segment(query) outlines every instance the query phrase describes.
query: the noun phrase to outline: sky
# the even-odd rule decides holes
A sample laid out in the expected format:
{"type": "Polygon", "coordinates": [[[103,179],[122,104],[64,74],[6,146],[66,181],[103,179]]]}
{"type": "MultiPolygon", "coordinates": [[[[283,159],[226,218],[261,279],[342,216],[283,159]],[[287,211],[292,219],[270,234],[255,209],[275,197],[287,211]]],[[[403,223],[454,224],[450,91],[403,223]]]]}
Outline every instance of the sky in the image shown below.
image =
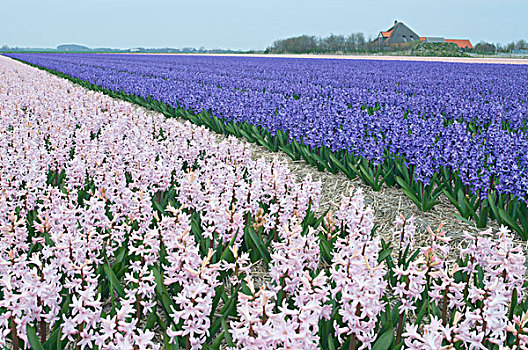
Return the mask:
{"type": "Polygon", "coordinates": [[[331,0],[123,0],[2,0],[0,16],[0,46],[53,48],[61,44],[78,44],[95,47],[131,48],[136,47],[193,47],[218,48],[238,50],[254,50],[265,49],[275,40],[304,34],[321,36],[362,32],[368,37],[376,37],[380,30],[386,30],[397,20],[404,22],[420,36],[440,36],[456,39],[470,39],[474,44],[482,40],[495,43],[504,43],[528,38],[528,0],[520,0],[331,0]]]}

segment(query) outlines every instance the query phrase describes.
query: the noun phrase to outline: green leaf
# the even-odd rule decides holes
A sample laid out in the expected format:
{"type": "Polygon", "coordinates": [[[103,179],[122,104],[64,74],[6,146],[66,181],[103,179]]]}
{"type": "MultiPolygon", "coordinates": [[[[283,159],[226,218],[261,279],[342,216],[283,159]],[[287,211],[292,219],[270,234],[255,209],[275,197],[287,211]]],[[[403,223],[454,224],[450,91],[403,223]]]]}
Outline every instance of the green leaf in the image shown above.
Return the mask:
{"type": "Polygon", "coordinates": [[[448,198],[451,203],[451,205],[452,203],[461,215],[462,213],[462,209],[458,203],[454,196],[452,196],[450,192],[444,189],[443,191],[445,196],[448,198]]]}
{"type": "Polygon", "coordinates": [[[249,226],[246,226],[245,230],[249,236],[251,240],[256,247],[258,251],[261,258],[267,263],[269,263],[271,259],[269,253],[265,247],[264,243],[261,238],[261,237],[257,235],[253,228],[249,226]]]}
{"type": "Polygon", "coordinates": [[[220,311],[223,320],[229,316],[236,305],[236,301],[238,296],[238,292],[241,286],[239,285],[237,289],[225,304],[224,306],[220,311]]]}
{"type": "Polygon", "coordinates": [[[234,261],[234,257],[233,254],[230,249],[234,244],[235,241],[238,236],[238,234],[234,234],[232,239],[226,247],[221,255],[219,260],[225,260],[228,262],[232,262],[234,261]]]}
{"type": "Polygon", "coordinates": [[[254,143],[258,142],[260,144],[266,148],[269,149],[267,146],[266,142],[259,137],[254,137],[244,130],[240,129],[239,130],[240,134],[246,138],[249,142],[254,143]]]}
{"type": "Polygon", "coordinates": [[[489,215],[489,206],[487,205],[483,205],[477,221],[477,227],[481,228],[485,228],[487,223],[487,219],[489,215]]]}
{"type": "Polygon", "coordinates": [[[169,350],[175,350],[179,349],[179,346],[177,341],[174,345],[170,343],[170,339],[167,335],[167,326],[161,317],[157,316],[158,322],[160,326],[163,331],[163,335],[164,349],[169,350]]]}
{"type": "Polygon", "coordinates": [[[127,250],[125,246],[120,248],[119,247],[118,253],[116,257],[116,263],[118,263],[122,262],[126,255],[127,250]]]}
{"type": "Polygon", "coordinates": [[[460,212],[462,216],[466,217],[466,218],[470,216],[469,209],[467,205],[466,197],[465,196],[461,188],[460,187],[457,193],[458,198],[458,202],[460,206],[460,212]]]}
{"type": "MultiPolygon", "coordinates": [[[[64,348],[65,344],[61,339],[62,335],[61,333],[62,333],[61,329],[59,326],[57,336],[56,341],[57,339],[56,348],[53,350],[62,350],[64,348]]],[[[67,340],[66,338],[65,341],[67,340]]]]}
{"type": "Polygon", "coordinates": [[[153,204],[156,210],[157,210],[162,213],[164,212],[164,210],[161,204],[159,203],[155,200],[153,200],[153,204]]]}
{"type": "Polygon", "coordinates": [[[315,161],[313,160],[311,156],[306,149],[306,148],[307,147],[303,146],[299,148],[299,152],[300,152],[303,159],[310,165],[315,166],[317,165],[315,161]]]}
{"type": "Polygon", "coordinates": [[[112,288],[117,292],[120,297],[125,297],[125,293],[118,279],[110,267],[108,261],[104,266],[104,270],[112,288]]]}
{"type": "Polygon", "coordinates": [[[215,292],[215,296],[213,300],[212,305],[210,316],[210,320],[212,321],[214,317],[214,314],[218,305],[221,296],[224,291],[225,285],[226,284],[221,284],[215,292]]]}
{"type": "Polygon", "coordinates": [[[299,160],[299,158],[296,154],[291,148],[292,147],[284,146],[279,146],[279,149],[288,155],[291,159],[295,160],[299,160]]]}
{"type": "Polygon", "coordinates": [[[171,350],[175,349],[179,349],[178,343],[176,341],[176,344],[171,344],[170,342],[170,338],[164,332],[163,336],[164,344],[164,349],[171,350]]]}
{"type": "Polygon", "coordinates": [[[40,342],[34,328],[28,324],[26,328],[26,332],[29,343],[31,345],[31,349],[36,350],[45,350],[43,346],[40,342]]]}
{"type": "Polygon", "coordinates": [[[495,204],[496,198],[494,193],[490,193],[488,197],[488,201],[489,207],[490,207],[494,217],[500,225],[502,223],[500,219],[500,214],[498,209],[496,205],[495,204]]]}
{"type": "Polygon", "coordinates": [[[56,323],[55,329],[51,332],[45,343],[43,345],[46,350],[57,350],[63,348],[60,346],[59,348],[59,343],[61,346],[60,332],[61,326],[56,323]]]}
{"type": "Polygon", "coordinates": [[[393,350],[398,350],[402,349],[403,345],[404,347],[404,342],[401,342],[401,343],[394,347],[393,350]]]}
{"type": "Polygon", "coordinates": [[[372,350],[385,350],[389,349],[393,341],[394,335],[394,328],[389,328],[378,338],[372,347],[372,350]]]}
{"type": "Polygon", "coordinates": [[[382,262],[384,260],[389,256],[390,256],[393,250],[393,248],[389,248],[382,251],[379,255],[377,260],[378,262],[382,262]]]}
{"type": "Polygon", "coordinates": [[[382,177],[381,181],[379,181],[378,186],[378,188],[382,188],[381,187],[392,174],[393,176],[392,170],[388,170],[386,174],[382,177]]]}
{"type": "Polygon", "coordinates": [[[417,317],[415,323],[417,325],[419,325],[421,322],[429,306],[429,302],[430,301],[427,300],[423,301],[422,305],[417,315],[417,317]]]}
{"type": "Polygon", "coordinates": [[[222,319],[220,316],[213,321],[209,329],[210,334],[206,341],[207,344],[211,343],[214,337],[220,328],[222,319]]]}
{"type": "Polygon", "coordinates": [[[391,320],[394,325],[398,324],[399,319],[400,315],[399,307],[401,304],[401,302],[397,302],[396,304],[392,306],[391,315],[391,320]]]}
{"type": "Polygon", "coordinates": [[[313,151],[312,152],[312,156],[316,161],[320,167],[326,168],[329,171],[333,173],[335,173],[333,168],[329,166],[328,165],[326,161],[320,156],[317,154],[315,150],[313,151]]]}
{"type": "MultiPolygon", "coordinates": [[[[153,273],[155,277],[156,285],[156,293],[164,309],[166,314],[169,315],[173,312],[173,309],[176,310],[176,306],[171,299],[168,294],[168,292],[164,284],[163,285],[162,277],[157,267],[153,268],[153,273]]],[[[173,319],[169,317],[169,319],[172,323],[173,319]]]]}
{"type": "Polygon", "coordinates": [[[452,214],[458,219],[462,221],[467,223],[472,226],[475,226],[475,223],[455,213],[452,214]]]}
{"type": "Polygon", "coordinates": [[[319,226],[323,221],[326,215],[330,209],[327,209],[312,225],[312,227],[317,229],[319,226]]]}
{"type": "Polygon", "coordinates": [[[155,325],[157,320],[156,305],[155,305],[153,310],[150,313],[148,317],[144,328],[145,330],[147,329],[151,330],[155,325]]]}
{"type": "Polygon", "coordinates": [[[475,205],[476,206],[478,207],[478,204],[475,204],[476,200],[476,196],[471,197],[469,198],[465,196],[463,198],[465,203],[465,207],[466,207],[468,212],[468,216],[472,218],[476,221],[478,217],[476,213],[475,205]]]}
{"type": "MultiPolygon", "coordinates": [[[[414,251],[407,260],[406,264],[406,268],[412,261],[414,261],[419,254],[420,253],[420,249],[419,251],[418,249],[414,251]]],[[[406,248],[406,253],[403,255],[405,256],[407,255],[407,251],[408,251],[406,248]]]]}
{"type": "Polygon", "coordinates": [[[370,185],[375,191],[376,184],[377,182],[375,178],[374,180],[374,175],[371,169],[369,168],[367,169],[362,163],[359,167],[360,170],[363,176],[364,182],[366,179],[367,184],[370,185]]]}
{"type": "Polygon", "coordinates": [[[326,240],[320,239],[320,247],[323,257],[327,263],[331,264],[332,260],[332,246],[330,242],[326,240]]]}
{"type": "Polygon", "coordinates": [[[510,228],[518,233],[523,239],[524,240],[528,240],[528,232],[524,232],[523,230],[515,221],[504,209],[500,208],[499,211],[500,216],[501,220],[505,222],[510,228]]]}
{"type": "Polygon", "coordinates": [[[225,336],[226,331],[222,331],[217,337],[213,343],[212,342],[211,348],[215,350],[221,349],[220,348],[221,344],[223,339],[224,339],[224,334],[225,336]]]}
{"type": "Polygon", "coordinates": [[[332,163],[350,178],[348,170],[338,158],[331,152],[328,155],[329,158],[332,163]]]}
{"type": "Polygon", "coordinates": [[[229,330],[226,322],[225,319],[222,319],[222,328],[224,331],[224,337],[228,346],[230,347],[234,347],[236,346],[233,341],[229,332],[229,330]]]}
{"type": "Polygon", "coordinates": [[[328,337],[328,349],[331,350],[336,350],[336,348],[334,340],[331,334],[329,334],[328,337]]]}
{"type": "Polygon", "coordinates": [[[422,208],[422,202],[418,197],[415,190],[400,177],[396,175],[396,180],[397,182],[402,188],[406,196],[410,198],[416,206],[420,209],[422,208]]]}
{"type": "Polygon", "coordinates": [[[442,318],[442,313],[440,309],[438,307],[436,303],[431,303],[430,306],[431,306],[431,310],[433,315],[440,319],[442,318]]]}
{"type": "Polygon", "coordinates": [[[509,319],[510,321],[513,320],[514,313],[515,309],[515,307],[517,304],[518,297],[517,294],[517,289],[513,289],[513,292],[510,306],[509,319]]]}

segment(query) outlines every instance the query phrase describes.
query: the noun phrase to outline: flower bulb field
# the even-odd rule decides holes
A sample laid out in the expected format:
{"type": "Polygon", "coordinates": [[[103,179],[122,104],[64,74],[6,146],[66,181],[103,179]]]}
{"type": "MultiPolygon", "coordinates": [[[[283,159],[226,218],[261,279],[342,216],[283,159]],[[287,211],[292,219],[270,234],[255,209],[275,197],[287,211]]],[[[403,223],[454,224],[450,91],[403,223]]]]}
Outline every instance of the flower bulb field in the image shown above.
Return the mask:
{"type": "Polygon", "coordinates": [[[522,237],[528,239],[527,206],[528,192],[528,138],[526,133],[528,113],[528,65],[518,65],[380,61],[180,56],[174,55],[12,54],[10,56],[84,82],[94,87],[133,97],[146,106],[156,107],[167,115],[175,114],[208,126],[218,132],[245,137],[274,151],[282,150],[295,159],[304,158],[310,165],[333,172],[343,172],[351,178],[359,177],[377,191],[382,185],[399,186],[421,210],[428,211],[436,205],[440,196],[446,196],[459,216],[484,228],[490,218],[508,226],[522,237]]]}
{"type": "Polygon", "coordinates": [[[377,349],[528,349],[528,289],[522,239],[527,240],[528,136],[528,66],[447,63],[359,61],[199,56],[63,54],[12,54],[0,57],[0,348],[4,349],[377,349]],[[361,189],[342,194],[340,201],[320,215],[322,184],[308,176],[300,178],[281,160],[255,159],[247,140],[305,162],[322,171],[358,177],[376,191],[391,185],[405,193],[421,211],[433,210],[438,202],[447,198],[458,218],[485,229],[492,220],[502,228],[477,230],[454,242],[441,225],[420,233],[414,219],[395,212],[393,228],[375,226],[375,213],[369,206],[361,189]]]}

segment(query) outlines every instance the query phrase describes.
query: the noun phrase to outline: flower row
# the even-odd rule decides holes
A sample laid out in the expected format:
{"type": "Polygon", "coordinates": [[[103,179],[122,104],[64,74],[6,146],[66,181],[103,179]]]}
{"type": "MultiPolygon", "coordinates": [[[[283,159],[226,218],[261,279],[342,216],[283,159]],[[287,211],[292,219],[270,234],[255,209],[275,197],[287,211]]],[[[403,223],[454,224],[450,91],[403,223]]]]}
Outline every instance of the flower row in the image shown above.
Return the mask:
{"type": "Polygon", "coordinates": [[[272,348],[309,349],[409,347],[413,349],[471,348],[528,346],[524,256],[507,230],[467,236],[459,249],[452,249],[443,230],[430,231],[430,239],[418,248],[412,218],[397,217],[389,243],[374,232],[374,212],[365,205],[361,191],[344,197],[334,210],[319,218],[313,214],[319,203],[320,184],[307,178],[299,182],[283,163],[253,160],[247,147],[233,138],[220,142],[206,129],[164,118],[98,93],[89,92],[66,81],[5,58],[0,58],[0,189],[0,347],[60,349],[67,347],[108,349],[207,348],[217,349],[226,344],[231,348],[267,349],[272,348]]]}
{"type": "Polygon", "coordinates": [[[528,138],[526,133],[527,101],[526,66],[345,60],[320,60],[150,55],[10,54],[15,58],[59,73],[88,84],[169,114],[187,116],[200,115],[198,123],[209,125],[217,132],[233,134],[264,145],[272,150],[282,150],[295,159],[304,158],[308,163],[333,172],[341,171],[352,178],[359,177],[376,191],[383,185],[398,186],[425,212],[437,204],[439,196],[446,196],[463,218],[474,221],[480,227],[485,227],[489,218],[507,226],[528,240],[527,196],[528,184],[528,138]],[[210,114],[219,118],[220,122],[210,120],[210,114]],[[195,111],[189,115],[184,109],[195,111]]]}

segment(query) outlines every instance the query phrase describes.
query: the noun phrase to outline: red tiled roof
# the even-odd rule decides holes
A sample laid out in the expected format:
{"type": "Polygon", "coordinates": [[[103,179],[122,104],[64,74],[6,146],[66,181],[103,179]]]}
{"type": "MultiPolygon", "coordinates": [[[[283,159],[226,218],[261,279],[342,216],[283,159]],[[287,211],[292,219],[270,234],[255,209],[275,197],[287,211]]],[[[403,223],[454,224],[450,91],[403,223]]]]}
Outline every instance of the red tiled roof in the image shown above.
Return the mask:
{"type": "Polygon", "coordinates": [[[393,31],[393,29],[389,31],[383,31],[381,32],[382,36],[386,38],[390,38],[391,35],[393,31]]]}
{"type": "Polygon", "coordinates": [[[448,43],[452,43],[456,44],[459,48],[473,48],[473,46],[469,40],[463,39],[446,39],[447,44],[448,43]]]}

